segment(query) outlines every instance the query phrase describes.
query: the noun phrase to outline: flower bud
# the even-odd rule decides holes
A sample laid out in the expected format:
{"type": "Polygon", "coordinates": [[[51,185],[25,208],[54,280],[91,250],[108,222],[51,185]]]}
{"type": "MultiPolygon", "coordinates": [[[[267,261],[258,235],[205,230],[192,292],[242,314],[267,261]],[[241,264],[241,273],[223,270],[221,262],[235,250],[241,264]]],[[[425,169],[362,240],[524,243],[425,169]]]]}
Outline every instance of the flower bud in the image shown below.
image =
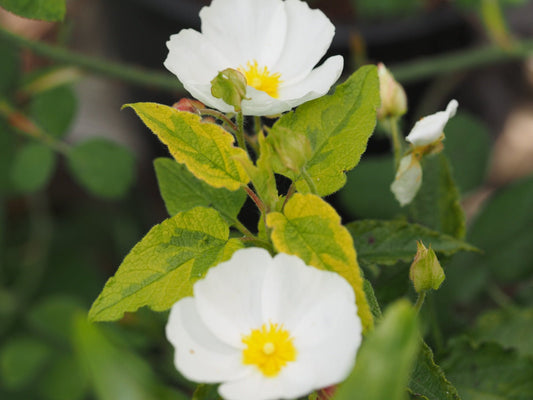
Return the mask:
{"type": "Polygon", "coordinates": [[[282,135],[273,135],[269,136],[270,142],[272,143],[274,150],[283,166],[294,172],[299,173],[311,156],[312,151],[309,139],[302,133],[295,131],[287,130],[286,134],[282,135]]]}
{"type": "Polygon", "coordinates": [[[180,111],[190,112],[195,114],[200,115],[200,114],[199,110],[204,109],[205,105],[201,102],[193,99],[185,98],[181,98],[180,100],[172,105],[172,107],[180,111]]]}
{"type": "Polygon", "coordinates": [[[317,400],[332,400],[337,390],[338,385],[332,385],[317,391],[317,400]]]}
{"type": "Polygon", "coordinates": [[[403,88],[394,78],[390,72],[383,63],[378,63],[378,74],[380,85],[381,106],[377,111],[377,118],[380,120],[389,117],[399,117],[406,113],[407,109],[407,99],[406,94],[403,88]]]}
{"type": "Polygon", "coordinates": [[[409,276],[414,286],[417,293],[425,292],[431,289],[437,290],[445,279],[445,275],[436,255],[431,246],[427,249],[420,240],[417,244],[417,252],[410,268],[409,276]]]}
{"type": "Polygon", "coordinates": [[[211,93],[215,98],[219,98],[229,105],[233,106],[236,112],[241,111],[241,104],[242,100],[247,99],[246,95],[247,83],[245,76],[237,70],[231,68],[227,68],[219,73],[211,82],[211,93]]]}

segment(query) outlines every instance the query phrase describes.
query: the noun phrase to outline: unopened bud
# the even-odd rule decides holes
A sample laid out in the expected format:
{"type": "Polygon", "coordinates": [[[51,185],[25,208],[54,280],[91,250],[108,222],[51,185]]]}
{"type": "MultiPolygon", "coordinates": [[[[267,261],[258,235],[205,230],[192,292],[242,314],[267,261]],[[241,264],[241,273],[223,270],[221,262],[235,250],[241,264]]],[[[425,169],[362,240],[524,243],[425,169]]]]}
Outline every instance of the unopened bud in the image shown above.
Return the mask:
{"type": "Polygon", "coordinates": [[[445,279],[445,275],[436,255],[431,246],[427,249],[421,242],[417,242],[417,252],[410,268],[409,276],[414,286],[417,293],[421,293],[430,290],[430,289],[437,290],[445,279]]]}
{"type": "Polygon", "coordinates": [[[332,385],[317,391],[317,400],[329,400],[333,399],[338,387],[337,385],[332,385]]]}
{"type": "Polygon", "coordinates": [[[270,142],[273,146],[275,152],[283,166],[294,172],[299,173],[312,155],[311,145],[309,139],[302,133],[287,129],[287,131],[283,133],[283,128],[277,128],[282,130],[282,135],[269,135],[270,142]]]}
{"type": "Polygon", "coordinates": [[[211,82],[211,92],[214,97],[221,99],[229,105],[233,106],[236,112],[241,111],[241,104],[242,100],[247,99],[246,96],[247,82],[245,76],[237,70],[229,68],[218,73],[216,77],[211,82]]]}
{"type": "Polygon", "coordinates": [[[205,106],[202,102],[192,99],[186,98],[182,98],[177,102],[172,105],[172,107],[180,111],[183,111],[192,113],[200,115],[200,110],[205,108],[205,106]]]}
{"type": "Polygon", "coordinates": [[[407,109],[407,99],[406,94],[402,86],[395,80],[393,76],[383,63],[378,63],[378,73],[380,88],[381,105],[377,112],[377,118],[380,120],[389,117],[399,117],[406,113],[407,109]]]}

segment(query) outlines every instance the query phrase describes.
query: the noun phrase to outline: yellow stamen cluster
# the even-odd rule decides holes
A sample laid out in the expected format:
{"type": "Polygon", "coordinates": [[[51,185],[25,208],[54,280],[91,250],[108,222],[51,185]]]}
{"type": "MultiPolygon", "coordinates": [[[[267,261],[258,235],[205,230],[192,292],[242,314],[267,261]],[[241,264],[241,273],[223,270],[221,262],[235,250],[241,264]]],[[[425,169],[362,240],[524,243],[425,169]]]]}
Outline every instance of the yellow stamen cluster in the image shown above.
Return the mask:
{"type": "Polygon", "coordinates": [[[274,98],[278,98],[278,92],[279,86],[282,82],[280,73],[271,73],[267,67],[259,67],[258,63],[255,59],[253,62],[248,61],[246,67],[239,67],[238,70],[245,75],[248,85],[258,90],[266,92],[269,95],[274,98]]]}
{"type": "Polygon", "coordinates": [[[293,340],[289,332],[277,324],[268,323],[270,324],[263,324],[260,329],[253,329],[249,335],[243,337],[242,342],[247,346],[243,351],[243,363],[249,365],[255,365],[266,377],[273,377],[277,375],[286,364],[296,360],[297,352],[293,344],[293,340]]]}

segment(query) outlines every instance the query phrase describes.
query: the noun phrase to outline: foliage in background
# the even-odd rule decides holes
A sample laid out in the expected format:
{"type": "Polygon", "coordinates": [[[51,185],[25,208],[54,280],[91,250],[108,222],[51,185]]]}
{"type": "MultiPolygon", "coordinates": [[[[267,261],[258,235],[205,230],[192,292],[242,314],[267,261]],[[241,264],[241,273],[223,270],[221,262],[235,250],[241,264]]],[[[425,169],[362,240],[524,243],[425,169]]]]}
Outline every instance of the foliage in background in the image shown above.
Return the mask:
{"type": "MultiPolygon", "coordinates": [[[[365,155],[354,170],[370,133],[359,149],[322,177],[321,160],[329,154],[323,149],[351,146],[346,137],[337,144],[328,136],[311,138],[312,160],[305,166],[312,176],[323,178],[316,188],[321,196],[334,192],[347,183],[334,197],[354,222],[343,221],[353,240],[358,263],[366,274],[362,284],[377,327],[368,337],[358,357],[361,361],[335,397],[354,399],[352,392],[364,381],[364,391],[356,391],[364,399],[471,399],[500,398],[522,400],[533,398],[533,344],[531,330],[533,315],[533,261],[529,245],[533,242],[533,178],[529,177],[497,191],[467,228],[458,202],[484,183],[491,143],[485,126],[474,117],[463,112],[447,126],[444,154],[427,160],[423,187],[412,208],[399,208],[388,188],[394,177],[393,157],[365,155]],[[430,346],[418,341],[416,322],[410,306],[395,301],[400,297],[416,298],[408,278],[409,263],[416,252],[416,240],[433,245],[447,276],[439,292],[431,293],[421,314],[421,332],[430,346]]],[[[48,69],[21,76],[19,50],[0,40],[0,397],[12,399],[189,399],[194,387],[174,372],[171,350],[160,332],[166,316],[142,309],[113,324],[90,325],[85,318],[88,307],[104,281],[93,266],[102,262],[92,249],[107,249],[102,256],[117,263],[146,230],[138,220],[139,203],[127,196],[134,182],[134,160],[128,149],[102,138],[71,144],[65,138],[76,115],[76,96],[69,78],[59,84],[46,84],[63,69],[48,69]],[[77,198],[57,218],[49,207],[57,172],[62,164],[76,182],[92,196],[106,199],[105,206],[77,198]]],[[[165,206],[177,228],[187,232],[186,216],[211,207],[221,214],[208,220],[205,233],[214,239],[198,250],[190,233],[191,249],[207,259],[187,266],[187,274],[196,280],[207,267],[226,257],[226,245],[238,247],[227,226],[236,224],[246,194],[209,186],[182,166],[169,159],[157,159],[155,168],[165,206]]],[[[56,21],[64,18],[65,1],[0,0],[1,7],[28,18],[56,21]]],[[[419,9],[419,2],[353,2],[360,14],[370,18],[403,15],[419,9]]],[[[490,1],[458,1],[459,5],[479,11],[495,41],[507,36],[490,1]]],[[[304,108],[275,125],[268,143],[274,147],[277,132],[295,125],[304,108]]],[[[301,191],[311,190],[309,183],[275,161],[273,170],[296,181],[301,191]]],[[[255,188],[269,196],[268,181],[259,173],[252,178],[255,188]]],[[[290,222],[290,215],[273,215],[269,224],[276,230],[290,222]]],[[[195,391],[195,400],[216,398],[209,385],[195,391]]],[[[275,246],[282,250],[288,245],[281,236],[275,246]]],[[[145,304],[123,307],[117,315],[145,304]]],[[[521,1],[504,1],[499,5],[514,5],[521,1]]],[[[324,227],[332,223],[324,216],[324,227]]],[[[303,257],[314,258],[295,249],[303,257]]]]}

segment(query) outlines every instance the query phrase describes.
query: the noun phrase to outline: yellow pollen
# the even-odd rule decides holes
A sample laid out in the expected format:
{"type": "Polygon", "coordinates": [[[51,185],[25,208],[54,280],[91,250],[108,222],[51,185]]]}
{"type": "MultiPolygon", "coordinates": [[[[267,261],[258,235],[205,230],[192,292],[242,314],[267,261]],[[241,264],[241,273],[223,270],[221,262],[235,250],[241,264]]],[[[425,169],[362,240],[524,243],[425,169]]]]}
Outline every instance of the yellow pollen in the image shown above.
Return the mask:
{"type": "Polygon", "coordinates": [[[263,347],[263,351],[266,355],[270,355],[274,353],[275,349],[275,345],[273,343],[269,342],[266,342],[263,347]]]}
{"type": "Polygon", "coordinates": [[[293,339],[287,330],[277,324],[268,323],[270,324],[263,324],[261,328],[252,330],[250,334],[241,338],[246,347],[243,351],[243,363],[249,365],[255,365],[266,377],[273,377],[277,375],[286,364],[296,360],[297,352],[293,344],[293,339]]]}
{"type": "Polygon", "coordinates": [[[267,67],[259,67],[258,63],[255,59],[253,62],[248,61],[246,67],[239,66],[238,70],[245,75],[248,85],[258,90],[265,92],[273,98],[278,98],[278,92],[279,86],[282,82],[280,73],[271,73],[267,67]]]}

